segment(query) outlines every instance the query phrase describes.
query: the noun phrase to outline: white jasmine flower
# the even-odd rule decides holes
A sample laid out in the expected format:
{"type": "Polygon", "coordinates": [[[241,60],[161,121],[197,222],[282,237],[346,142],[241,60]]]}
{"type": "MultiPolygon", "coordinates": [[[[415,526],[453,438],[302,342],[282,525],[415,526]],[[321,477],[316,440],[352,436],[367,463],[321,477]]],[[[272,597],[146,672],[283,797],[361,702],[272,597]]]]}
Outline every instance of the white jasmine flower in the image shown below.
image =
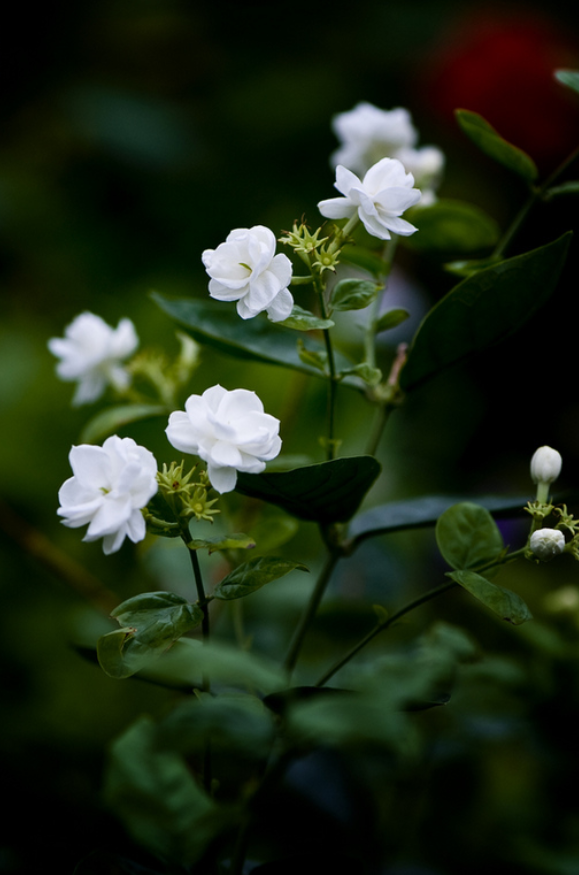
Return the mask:
{"type": "Polygon", "coordinates": [[[416,187],[420,189],[421,193],[420,206],[426,206],[436,202],[435,191],[440,181],[444,167],[445,161],[444,153],[435,146],[426,146],[417,149],[405,148],[398,150],[393,156],[402,162],[406,171],[413,175],[416,187]]]}
{"type": "Polygon", "coordinates": [[[207,473],[213,487],[221,494],[235,489],[238,471],[258,474],[265,469],[265,462],[276,457],[280,453],[279,420],[265,412],[262,402],[254,392],[242,389],[228,391],[217,384],[200,395],[191,395],[185,405],[186,412],[177,411],[171,414],[166,432],[169,442],[180,451],[197,455],[207,463],[207,473]]]}
{"type": "Polygon", "coordinates": [[[532,533],[530,540],[530,547],[533,553],[541,560],[547,561],[562,553],[565,548],[565,539],[563,533],[559,530],[548,528],[542,528],[532,533]]]}
{"type": "Polygon", "coordinates": [[[121,390],[129,386],[130,376],[121,363],[127,357],[134,352],[138,345],[138,338],[132,321],[127,318],[121,320],[115,330],[100,317],[89,312],[85,312],[76,317],[66,329],[64,338],[53,338],[48,341],[48,349],[61,361],[57,364],[56,373],[65,381],[79,381],[72,403],[78,405],[94,401],[102,395],[108,384],[121,390]]]}
{"type": "Polygon", "coordinates": [[[562,458],[559,452],[548,446],[542,446],[534,454],[531,460],[530,469],[532,480],[538,484],[549,484],[556,480],[561,471],[562,465],[562,458]]]}
{"type": "Polygon", "coordinates": [[[335,186],[345,197],[322,200],[318,205],[321,215],[331,219],[350,218],[357,213],[369,234],[384,240],[390,239],[392,233],[407,237],[416,231],[416,227],[400,217],[405,210],[419,202],[422,193],[413,187],[414,179],[411,173],[407,173],[399,160],[390,158],[384,158],[367,171],[362,181],[347,168],[340,165],[336,168],[336,179],[335,186]]]}
{"type": "Polygon", "coordinates": [[[285,254],[275,255],[276,240],[272,230],[258,224],[250,229],[236,229],[230,232],[225,242],[219,245],[216,250],[206,249],[202,255],[203,263],[210,277],[209,288],[210,296],[220,301],[237,301],[237,313],[244,319],[251,318],[265,310],[272,322],[282,321],[290,315],[293,305],[293,298],[288,288],[292,275],[292,264],[285,254]]]}
{"type": "Polygon", "coordinates": [[[115,435],[106,439],[102,447],[87,445],[74,446],[70,451],[69,459],[74,476],[66,480],[59,491],[60,506],[57,512],[67,527],[75,528],[88,524],[88,528],[83,540],[89,542],[103,538],[103,550],[106,555],[119,550],[126,536],[135,543],[145,538],[145,521],[141,511],[157,491],[157,463],[152,453],[129,437],[121,438],[115,435]]]}
{"type": "Polygon", "coordinates": [[[334,166],[340,164],[355,172],[362,174],[383,157],[392,157],[400,148],[412,148],[417,140],[417,132],[412,123],[410,114],[405,108],[396,108],[388,111],[382,110],[367,102],[361,102],[350,111],[339,114],[332,121],[333,130],[342,144],[332,155],[331,161],[334,166]]]}

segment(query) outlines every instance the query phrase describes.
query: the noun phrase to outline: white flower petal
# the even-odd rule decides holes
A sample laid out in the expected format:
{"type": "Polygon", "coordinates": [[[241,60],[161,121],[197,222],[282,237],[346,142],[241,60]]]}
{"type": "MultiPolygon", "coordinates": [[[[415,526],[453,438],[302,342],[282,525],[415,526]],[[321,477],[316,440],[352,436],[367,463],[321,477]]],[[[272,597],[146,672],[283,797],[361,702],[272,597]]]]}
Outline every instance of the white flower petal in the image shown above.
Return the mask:
{"type": "Polygon", "coordinates": [[[349,199],[345,198],[332,198],[320,201],[317,205],[318,209],[322,216],[332,219],[350,218],[356,211],[356,207],[349,199]]]}
{"type": "Polygon", "coordinates": [[[268,307],[266,311],[269,319],[273,322],[278,322],[287,319],[291,314],[294,304],[294,300],[292,295],[287,288],[281,290],[268,307]]]}
{"type": "Polygon", "coordinates": [[[214,489],[221,494],[232,491],[235,487],[237,480],[237,472],[234,468],[226,467],[218,467],[209,462],[207,469],[207,473],[210,481],[214,489]]]}

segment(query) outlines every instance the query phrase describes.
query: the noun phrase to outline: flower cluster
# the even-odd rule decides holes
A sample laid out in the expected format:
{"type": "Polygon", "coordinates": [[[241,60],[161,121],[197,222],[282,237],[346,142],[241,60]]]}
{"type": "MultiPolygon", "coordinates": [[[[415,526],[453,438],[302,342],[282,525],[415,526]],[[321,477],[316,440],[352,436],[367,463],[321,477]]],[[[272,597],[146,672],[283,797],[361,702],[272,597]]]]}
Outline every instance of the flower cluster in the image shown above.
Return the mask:
{"type": "Polygon", "coordinates": [[[265,462],[276,457],[280,453],[279,420],[264,412],[263,404],[254,392],[242,389],[228,391],[217,384],[200,395],[191,395],[185,405],[185,412],[178,411],[171,414],[166,432],[169,442],[180,451],[197,455],[207,463],[207,474],[212,485],[219,493],[229,492],[235,488],[238,472],[259,473],[265,469],[265,462]]]}
{"type": "Polygon", "coordinates": [[[221,301],[237,301],[237,313],[244,319],[252,318],[264,310],[272,322],[282,321],[290,315],[293,305],[293,298],[288,288],[292,275],[292,264],[285,254],[275,254],[276,242],[273,232],[267,227],[258,225],[248,229],[236,229],[230,232],[225,241],[215,249],[206,249],[202,255],[203,263],[210,278],[209,291],[211,297],[221,301]]]}
{"type": "Polygon", "coordinates": [[[100,317],[89,312],[85,312],[76,317],[66,329],[64,338],[51,338],[48,342],[49,350],[60,360],[56,369],[58,376],[67,381],[79,381],[72,404],[79,405],[97,400],[109,385],[120,391],[126,389],[130,382],[130,374],[121,362],[134,352],[138,345],[138,339],[133,322],[127,318],[121,320],[115,330],[100,317]]]}
{"type": "Polygon", "coordinates": [[[88,528],[83,540],[90,542],[103,537],[103,553],[108,554],[119,550],[126,536],[135,543],[143,539],[145,535],[145,521],[141,510],[157,492],[157,463],[152,453],[128,437],[122,438],[115,435],[108,438],[101,447],[90,445],[73,446],[68,457],[74,475],[66,480],[59,491],[60,506],[57,512],[67,527],[76,528],[88,524],[88,528]]]}
{"type": "Polygon", "coordinates": [[[390,239],[392,233],[408,237],[418,229],[400,216],[406,209],[420,202],[420,191],[413,187],[414,179],[411,173],[407,173],[400,161],[390,158],[384,158],[369,169],[362,180],[341,164],[337,167],[335,187],[342,193],[343,197],[327,199],[318,203],[318,208],[323,216],[334,219],[351,218],[357,213],[368,233],[382,240],[390,239]]]}
{"type": "Polygon", "coordinates": [[[332,165],[343,165],[355,173],[363,174],[374,164],[384,157],[396,158],[402,162],[406,170],[414,176],[415,184],[422,191],[421,205],[428,205],[435,200],[435,190],[440,180],[444,166],[444,155],[438,147],[430,146],[416,148],[418,134],[407,109],[397,108],[388,111],[380,109],[367,102],[361,102],[351,110],[335,116],[331,125],[342,145],[331,156],[332,165]]]}

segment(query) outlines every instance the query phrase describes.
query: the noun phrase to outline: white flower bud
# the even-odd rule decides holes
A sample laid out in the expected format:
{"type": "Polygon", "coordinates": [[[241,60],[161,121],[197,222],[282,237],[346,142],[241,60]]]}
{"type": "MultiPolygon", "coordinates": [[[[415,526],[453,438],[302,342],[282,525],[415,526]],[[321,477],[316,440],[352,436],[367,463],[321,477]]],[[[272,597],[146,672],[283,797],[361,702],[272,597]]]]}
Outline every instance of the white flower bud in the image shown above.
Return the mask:
{"type": "Polygon", "coordinates": [[[562,458],[559,452],[546,445],[537,449],[532,458],[530,468],[532,480],[536,483],[541,484],[549,484],[556,480],[560,473],[562,466],[562,458]]]}
{"type": "Polygon", "coordinates": [[[564,551],[565,547],[565,539],[563,533],[559,530],[548,528],[543,528],[536,531],[531,535],[530,542],[530,547],[535,556],[544,561],[550,560],[564,551]]]}

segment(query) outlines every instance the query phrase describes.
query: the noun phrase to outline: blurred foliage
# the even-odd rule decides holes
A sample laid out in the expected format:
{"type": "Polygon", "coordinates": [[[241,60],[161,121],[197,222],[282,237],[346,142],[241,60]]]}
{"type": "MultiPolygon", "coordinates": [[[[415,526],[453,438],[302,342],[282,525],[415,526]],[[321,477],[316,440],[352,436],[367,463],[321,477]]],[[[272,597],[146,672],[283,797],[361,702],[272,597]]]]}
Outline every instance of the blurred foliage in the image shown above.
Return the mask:
{"type": "MultiPolygon", "coordinates": [[[[173,325],[151,301],[148,292],[204,298],[207,284],[199,254],[222,241],[231,228],[263,223],[281,232],[304,214],[315,222],[317,201],[332,194],[330,117],[364,99],[382,107],[409,106],[424,143],[434,142],[448,154],[442,197],[473,203],[504,229],[521,203],[524,187],[467,142],[451,115],[458,107],[482,114],[506,139],[522,147],[548,174],[578,140],[579,110],[575,97],[549,79],[555,66],[577,68],[577,13],[563,3],[493,9],[446,2],[390,3],[362,0],[353,8],[280,9],[256,2],[209,7],[177,0],[91,0],[87,3],[13,9],[3,32],[0,146],[0,407],[2,418],[0,563],[2,594],[0,664],[4,708],[0,749],[10,810],[0,829],[0,872],[17,875],[48,868],[84,874],[129,871],[127,857],[152,872],[158,864],[128,842],[99,801],[104,750],[143,712],[161,718],[182,695],[147,681],[113,681],[85,657],[87,645],[116,626],[106,615],[116,604],[145,590],[169,590],[190,599],[189,559],[173,541],[146,542],[109,557],[58,523],[57,488],[69,474],[67,453],[87,422],[88,409],[70,407],[72,387],[57,380],[46,342],[85,309],[113,324],[129,314],[144,345],[179,351],[173,325]],[[65,584],[82,580],[80,592],[65,584]]],[[[505,569],[500,584],[523,594],[536,620],[516,630],[500,623],[465,592],[453,592],[369,646],[367,656],[407,654],[416,636],[438,618],[470,631],[485,658],[460,666],[451,705],[407,715],[427,739],[417,763],[401,770],[371,750],[346,756],[326,747],[295,760],[269,809],[258,812],[266,835],[262,856],[304,855],[313,842],[325,865],[328,846],[350,858],[356,844],[371,862],[392,861],[385,872],[448,875],[494,871],[564,875],[579,869],[576,736],[578,712],[579,606],[575,567],[569,558],[556,577],[536,566],[505,569]]],[[[578,265],[576,242],[553,299],[510,343],[418,389],[391,421],[380,457],[385,471],[367,505],[432,492],[527,493],[529,455],[542,443],[558,447],[564,458],[564,486],[579,482],[574,303],[578,265]]],[[[335,657],[335,634],[349,647],[373,625],[372,601],[389,608],[419,593],[444,573],[430,529],[385,536],[363,544],[347,564],[339,565],[304,653],[304,683],[335,657]]],[[[215,383],[256,388],[267,410],[284,422],[285,451],[320,463],[325,386],[302,375],[202,352],[201,363],[183,397],[215,383]],[[310,434],[297,434],[300,420],[310,423],[310,434]]],[[[276,659],[282,656],[311,583],[294,573],[243,603],[219,603],[214,626],[225,640],[251,640],[256,650],[276,659]]],[[[405,252],[401,255],[400,306],[425,312],[454,282],[428,252],[405,252]]],[[[532,217],[511,256],[556,239],[576,221],[572,196],[545,204],[532,217]]],[[[232,495],[227,522],[197,527],[199,539],[239,530],[256,537],[266,514],[257,502],[232,495]]],[[[363,401],[344,388],[337,423],[344,455],[359,454],[363,401]]],[[[151,449],[162,463],[172,458],[158,419],[123,430],[151,449]]],[[[319,544],[313,523],[300,524],[300,560],[309,564],[319,544]]],[[[216,583],[228,569],[224,557],[201,557],[205,577],[216,583]]],[[[295,534],[294,521],[279,514],[280,543],[295,534]]],[[[516,523],[500,523],[506,543],[523,538],[516,523]]]]}

